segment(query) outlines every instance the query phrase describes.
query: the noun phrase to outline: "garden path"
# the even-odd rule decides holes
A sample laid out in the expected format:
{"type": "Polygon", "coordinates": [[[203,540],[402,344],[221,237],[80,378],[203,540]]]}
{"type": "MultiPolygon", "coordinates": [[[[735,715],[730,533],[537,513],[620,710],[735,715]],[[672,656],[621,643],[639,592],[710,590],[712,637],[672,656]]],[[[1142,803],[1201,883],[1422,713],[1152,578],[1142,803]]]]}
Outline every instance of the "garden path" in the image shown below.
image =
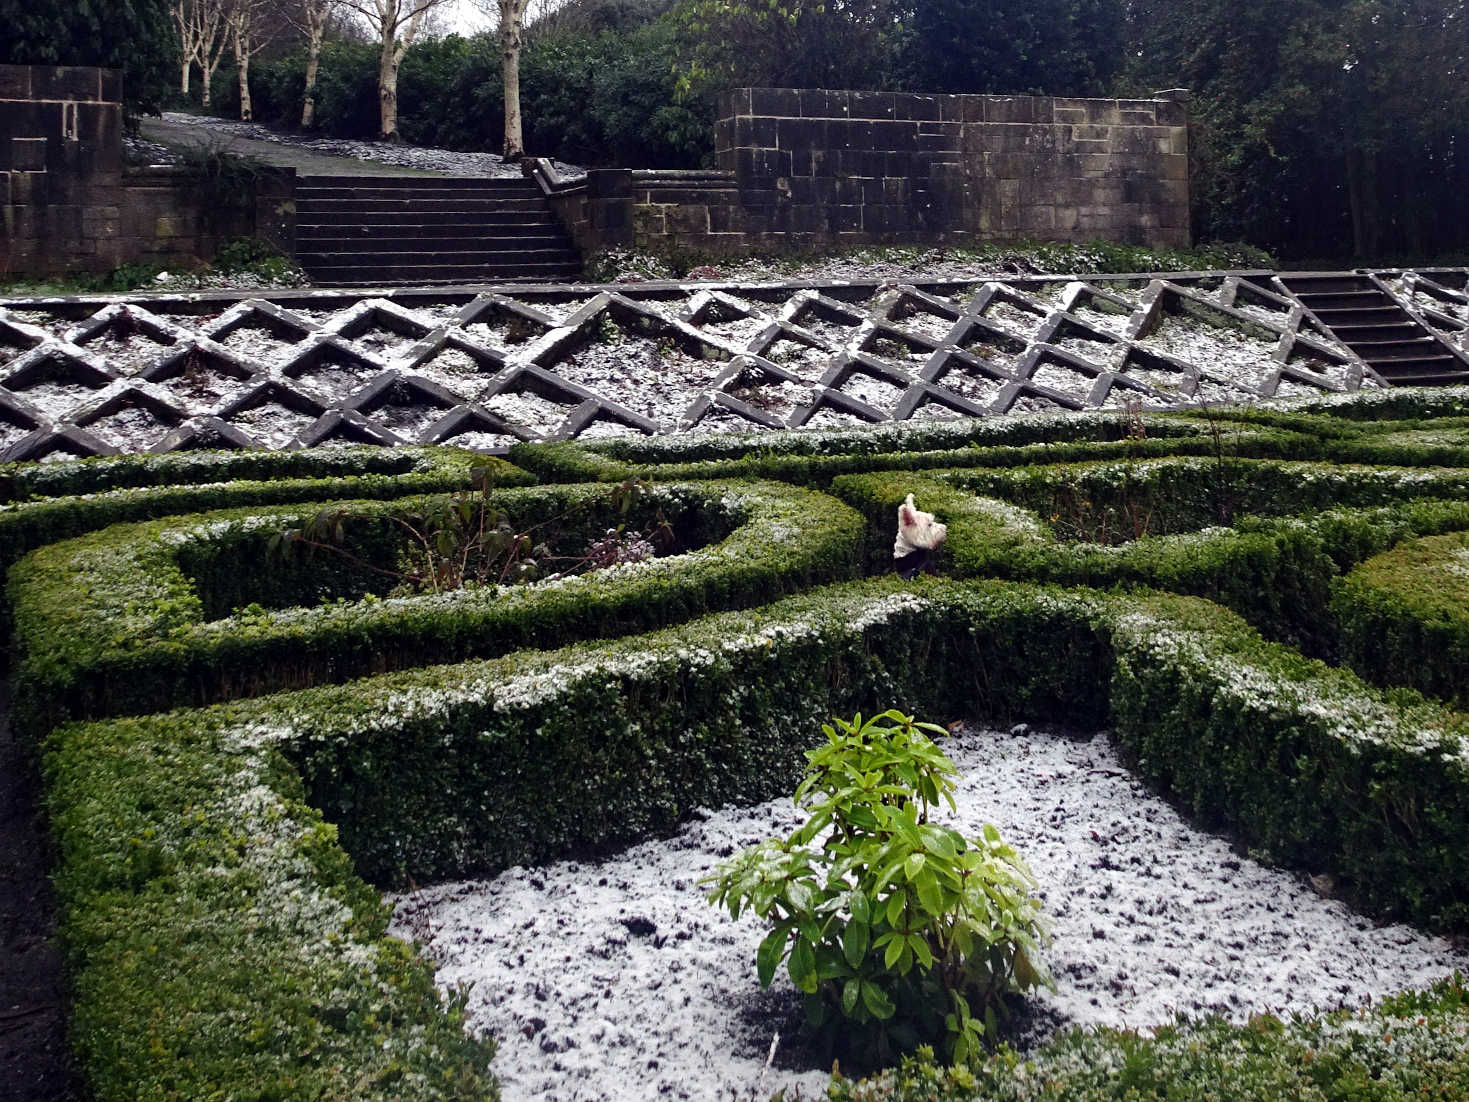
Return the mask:
{"type": "Polygon", "coordinates": [[[4,1102],[58,1102],[73,1097],[66,1034],[64,987],[59,949],[55,944],[55,903],[49,879],[49,841],[40,817],[39,786],[32,766],[14,740],[9,721],[8,683],[0,676],[0,1099],[4,1102]]]}
{"type": "Polygon", "coordinates": [[[297,144],[258,139],[231,133],[223,128],[198,124],[187,117],[171,113],[161,118],[145,118],[141,120],[141,132],[146,139],[180,150],[207,150],[218,149],[280,167],[295,168],[301,176],[328,175],[376,177],[383,176],[439,176],[449,174],[432,170],[385,164],[350,156],[323,153],[297,144]]]}

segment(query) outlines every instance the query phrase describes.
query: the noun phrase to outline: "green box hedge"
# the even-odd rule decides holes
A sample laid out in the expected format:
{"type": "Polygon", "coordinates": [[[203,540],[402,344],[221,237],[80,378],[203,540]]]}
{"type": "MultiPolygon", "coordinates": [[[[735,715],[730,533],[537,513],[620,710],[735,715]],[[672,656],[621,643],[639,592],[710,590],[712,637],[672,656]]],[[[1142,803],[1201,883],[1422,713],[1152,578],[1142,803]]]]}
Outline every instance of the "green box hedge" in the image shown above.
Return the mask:
{"type": "Polygon", "coordinates": [[[1094,587],[1141,586],[1206,597],[1236,611],[1266,635],[1326,658],[1337,654],[1337,630],[1329,611],[1332,580],[1343,570],[1405,538],[1469,527],[1469,502],[1413,498],[1418,495],[1469,496],[1469,477],[1460,474],[1231,459],[1221,474],[1214,459],[1190,458],[993,471],[963,470],[841,476],[832,482],[832,492],[862,512],[868,523],[868,570],[889,570],[897,504],[911,491],[919,506],[950,526],[938,569],[957,577],[993,577],[1094,587]],[[1125,528],[1134,510],[1162,533],[1114,545],[1058,538],[1049,520],[1061,510],[1086,503],[1073,528],[1096,536],[1099,516],[1125,528]],[[1226,480],[1234,526],[1211,525],[1218,498],[1216,479],[1226,480]],[[1315,510],[1335,498],[1358,503],[1400,502],[1371,508],[1315,510]],[[1249,508],[1275,512],[1301,509],[1305,516],[1254,516],[1249,508]],[[981,495],[1000,491],[1014,501],[981,495]]]}
{"type": "Polygon", "coordinates": [[[974,1067],[937,1067],[929,1053],[906,1059],[901,1066],[864,1081],[836,1080],[828,1102],[1117,1102],[1174,1102],[1181,1099],[1238,1102],[1279,1102],[1286,1099],[1316,1102],[1452,1102],[1469,1096],[1469,994],[1458,976],[1446,979],[1427,992],[1398,994],[1367,1007],[1284,1021],[1264,1013],[1236,1026],[1215,1017],[1157,1029],[1151,1034],[1116,1027],[1068,1034],[1025,1058],[1006,1048],[974,1067]]]}
{"type": "Polygon", "coordinates": [[[1299,414],[1320,415],[1352,421],[1418,420],[1432,418],[1469,416],[1469,386],[1449,387],[1389,387],[1369,389],[1345,394],[1328,395],[1302,402],[1285,403],[1281,406],[1299,414]]]}
{"type": "Polygon", "coordinates": [[[456,448],[361,448],[288,452],[194,453],[134,456],[53,464],[12,464],[0,469],[0,578],[17,559],[36,547],[119,523],[237,506],[357,498],[387,498],[468,488],[474,468],[487,466],[497,486],[533,485],[534,477],[506,462],[456,448]]]}
{"type": "Polygon", "coordinates": [[[1379,684],[1408,685],[1462,707],[1469,706],[1469,532],[1460,531],[1405,542],[1360,564],[1336,584],[1331,605],[1340,627],[1343,659],[1364,677],[1379,684]]]}
{"type": "Polygon", "coordinates": [[[1469,889],[1469,718],[1400,691],[1390,694],[1262,640],[1236,617],[1206,602],[1169,595],[1108,596],[997,582],[904,584],[890,578],[832,587],[753,611],[729,612],[649,635],[411,672],[189,712],[62,726],[44,744],[48,804],[58,843],[62,934],[78,995],[74,1026],[80,1067],[98,1099],[236,1097],[242,1084],[266,1097],[466,1097],[484,1089],[483,1052],[462,1039],[458,1011],[431,994],[427,969],[382,935],[385,910],[349,872],[333,829],[359,870],[377,879],[491,869],[664,828],[695,806],[785,791],[825,715],[898,703],[934,718],[971,714],[1113,724],[1118,741],[1145,774],[1248,843],[1314,870],[1328,870],[1374,912],[1463,928],[1469,889]]]}
{"type": "Polygon", "coordinates": [[[513,445],[510,458],[548,481],[619,481],[635,475],[660,479],[769,478],[822,488],[838,475],[865,471],[970,466],[1010,467],[1039,462],[1059,463],[1095,458],[1181,454],[1211,454],[1220,448],[1235,454],[1290,458],[1317,458],[1322,444],[1312,435],[1251,426],[1214,424],[1160,414],[1149,414],[1137,421],[1117,412],[977,420],[906,423],[863,430],[788,431],[747,435],[626,439],[587,444],[513,445]]]}
{"type": "MultiPolygon", "coordinates": [[[[33,738],[64,718],[143,712],[334,681],[375,672],[655,627],[715,610],[752,605],[811,585],[856,576],[860,569],[861,519],[837,500],[807,490],[770,483],[697,483],[660,485],[643,502],[676,518],[705,516],[730,534],[709,546],[680,555],[529,587],[488,587],[419,596],[268,608],[283,580],[264,554],[269,535],[306,519],[318,508],[253,508],[119,526],[40,549],[12,568],[8,593],[15,614],[17,730],[33,738]],[[214,621],[229,605],[210,595],[224,588],[237,598],[255,591],[258,605],[214,621]]],[[[545,520],[575,506],[607,499],[607,487],[587,485],[506,490],[492,497],[511,517],[545,520]]],[[[387,539],[388,515],[411,509],[412,501],[351,503],[352,510],[379,523],[378,540],[387,539]]],[[[608,504],[603,524],[620,519],[608,504]]],[[[349,574],[351,569],[333,565],[326,573],[349,574]]]]}

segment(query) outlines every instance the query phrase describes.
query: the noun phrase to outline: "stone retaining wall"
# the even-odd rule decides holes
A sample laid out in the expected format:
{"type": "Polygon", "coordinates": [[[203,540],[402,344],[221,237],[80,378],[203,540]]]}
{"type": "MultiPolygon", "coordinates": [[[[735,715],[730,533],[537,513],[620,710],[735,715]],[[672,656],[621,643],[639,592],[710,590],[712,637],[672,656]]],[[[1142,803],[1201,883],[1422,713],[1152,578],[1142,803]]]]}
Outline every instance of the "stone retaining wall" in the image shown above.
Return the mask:
{"type": "Polygon", "coordinates": [[[1187,111],[1182,98],[1111,100],[1019,96],[933,95],[785,89],[739,89],[723,95],[716,131],[717,171],[698,173],[597,171],[590,174],[581,240],[584,247],[623,244],[731,253],[769,246],[887,243],[953,243],[1024,238],[1075,241],[1102,238],[1156,246],[1188,245],[1187,111]]]}
{"type": "Polygon", "coordinates": [[[289,250],[291,170],[275,170],[263,179],[255,197],[232,210],[204,198],[190,173],[176,168],[126,168],[121,161],[122,73],[98,68],[0,65],[0,278],[108,271],[130,261],[191,265],[212,256],[220,242],[242,234],[266,237],[289,250]]]}

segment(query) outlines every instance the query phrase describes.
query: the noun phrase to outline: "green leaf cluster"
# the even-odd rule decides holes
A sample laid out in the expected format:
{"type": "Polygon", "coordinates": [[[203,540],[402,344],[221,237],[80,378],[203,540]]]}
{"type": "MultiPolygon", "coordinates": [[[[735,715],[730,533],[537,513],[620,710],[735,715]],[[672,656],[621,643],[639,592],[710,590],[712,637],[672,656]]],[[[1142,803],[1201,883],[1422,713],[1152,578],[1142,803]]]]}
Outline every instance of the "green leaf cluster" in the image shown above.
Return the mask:
{"type": "Polygon", "coordinates": [[[1034,880],[1026,864],[990,824],[975,838],[931,820],[932,813],[953,800],[955,767],[929,736],[945,730],[892,709],[864,721],[862,715],[823,726],[826,743],[807,753],[807,767],[794,801],[811,815],[787,838],[768,840],[723,863],[711,879],[710,902],[727,907],[733,919],[747,910],[773,923],[757,952],[757,975],[762,986],[769,986],[782,959],[804,1002],[807,1025],[842,1043],[844,1056],[883,1062],[924,1042],[938,1042],[947,1058],[963,1063],[994,1039],[1006,996],[1051,982],[1035,955],[1045,936],[1034,880]]]}

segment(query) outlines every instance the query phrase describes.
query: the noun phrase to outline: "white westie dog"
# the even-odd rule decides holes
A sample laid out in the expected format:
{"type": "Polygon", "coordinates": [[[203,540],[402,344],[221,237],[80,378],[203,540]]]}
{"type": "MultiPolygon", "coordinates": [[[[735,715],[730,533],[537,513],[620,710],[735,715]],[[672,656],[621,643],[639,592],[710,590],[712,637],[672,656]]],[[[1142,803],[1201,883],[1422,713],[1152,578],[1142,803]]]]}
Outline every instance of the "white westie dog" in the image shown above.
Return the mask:
{"type": "Polygon", "coordinates": [[[933,554],[947,539],[947,525],[935,521],[934,514],[917,510],[913,494],[909,492],[904,503],[898,507],[898,525],[893,554],[895,569],[901,578],[912,579],[927,566],[933,554]]]}

